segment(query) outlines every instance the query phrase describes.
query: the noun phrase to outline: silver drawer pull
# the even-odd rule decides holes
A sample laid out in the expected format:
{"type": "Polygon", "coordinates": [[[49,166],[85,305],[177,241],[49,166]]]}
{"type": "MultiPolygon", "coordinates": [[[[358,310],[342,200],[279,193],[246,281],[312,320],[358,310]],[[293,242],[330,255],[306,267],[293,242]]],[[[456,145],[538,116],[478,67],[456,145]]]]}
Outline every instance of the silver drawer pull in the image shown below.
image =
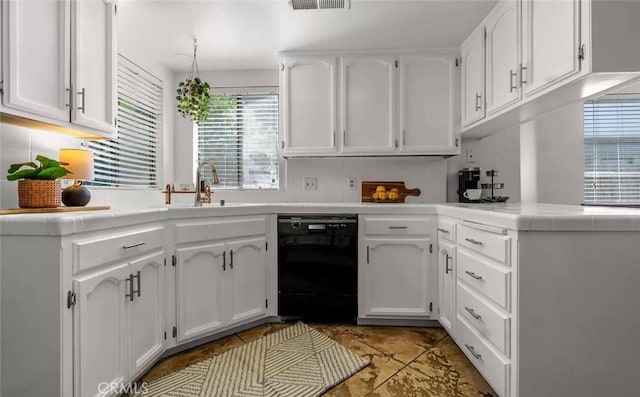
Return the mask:
{"type": "Polygon", "coordinates": [[[476,359],[481,359],[482,355],[476,352],[473,346],[469,345],[470,344],[465,344],[465,346],[471,353],[476,359]]]}
{"type": "Polygon", "coordinates": [[[122,246],[123,249],[129,249],[141,246],[147,243],[143,242],[137,242],[132,244],[122,246]]]}
{"type": "Polygon", "coordinates": [[[470,238],[465,238],[465,240],[473,244],[477,245],[481,245],[484,244],[480,241],[470,238]]]}
{"type": "Polygon", "coordinates": [[[443,233],[448,234],[449,232],[449,230],[441,228],[438,228],[437,230],[443,233]]]}
{"type": "Polygon", "coordinates": [[[480,276],[473,272],[469,271],[466,271],[464,272],[473,278],[477,280],[481,280],[482,278],[482,276],[480,276]]]}
{"type": "Polygon", "coordinates": [[[475,313],[474,309],[468,308],[470,307],[465,307],[465,310],[469,313],[470,313],[473,318],[477,320],[481,319],[481,315],[479,315],[476,313],[475,313]]]}
{"type": "Polygon", "coordinates": [[[389,226],[389,229],[392,230],[402,230],[407,229],[407,226],[389,226]]]}

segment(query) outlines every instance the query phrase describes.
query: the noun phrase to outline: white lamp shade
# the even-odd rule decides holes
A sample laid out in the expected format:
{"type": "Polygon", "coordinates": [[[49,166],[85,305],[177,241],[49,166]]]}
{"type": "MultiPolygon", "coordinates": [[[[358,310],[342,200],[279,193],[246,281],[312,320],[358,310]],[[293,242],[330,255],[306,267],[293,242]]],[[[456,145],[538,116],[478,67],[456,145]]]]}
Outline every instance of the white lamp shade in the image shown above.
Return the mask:
{"type": "Polygon", "coordinates": [[[94,178],[94,174],[93,151],[82,149],[60,149],[59,156],[59,162],[69,163],[64,167],[71,172],[64,177],[64,179],[87,180],[91,180],[94,178]]]}

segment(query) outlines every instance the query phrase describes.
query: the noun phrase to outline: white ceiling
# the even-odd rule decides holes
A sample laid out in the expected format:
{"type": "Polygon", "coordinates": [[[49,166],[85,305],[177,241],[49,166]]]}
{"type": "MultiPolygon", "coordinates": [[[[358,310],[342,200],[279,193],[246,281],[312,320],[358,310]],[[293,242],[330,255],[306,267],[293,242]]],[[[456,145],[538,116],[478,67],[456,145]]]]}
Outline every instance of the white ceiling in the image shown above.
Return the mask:
{"type": "Polygon", "coordinates": [[[297,50],[332,50],[457,47],[495,4],[497,0],[352,0],[351,10],[327,10],[291,11],[286,0],[119,0],[119,38],[122,48],[126,48],[132,57],[138,54],[154,59],[175,71],[188,70],[191,64],[192,38],[198,38],[198,59],[201,70],[268,69],[277,67],[277,52],[297,50]]]}

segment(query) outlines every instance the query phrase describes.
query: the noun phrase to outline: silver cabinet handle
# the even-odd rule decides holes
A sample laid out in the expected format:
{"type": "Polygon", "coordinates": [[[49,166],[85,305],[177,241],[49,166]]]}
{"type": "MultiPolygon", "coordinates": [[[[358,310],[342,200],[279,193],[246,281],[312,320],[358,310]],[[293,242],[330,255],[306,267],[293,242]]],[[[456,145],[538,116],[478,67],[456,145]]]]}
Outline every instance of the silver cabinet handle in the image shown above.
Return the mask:
{"type": "Polygon", "coordinates": [[[476,313],[475,313],[474,309],[470,308],[465,306],[465,310],[469,313],[470,313],[473,318],[477,320],[481,319],[481,315],[479,315],[476,313]]]}
{"type": "Polygon", "coordinates": [[[332,146],[335,147],[336,147],[336,130],[333,130],[332,141],[332,146]]]}
{"type": "Polygon", "coordinates": [[[452,268],[449,267],[449,261],[453,258],[447,254],[445,254],[445,274],[447,274],[452,271],[452,268]]]}
{"type": "Polygon", "coordinates": [[[407,229],[407,226],[389,226],[388,228],[391,230],[402,230],[407,229]]]}
{"type": "Polygon", "coordinates": [[[443,233],[448,234],[449,234],[449,230],[442,228],[437,228],[437,230],[443,233]]]}
{"type": "Polygon", "coordinates": [[[226,251],[224,251],[223,254],[223,263],[222,267],[223,271],[226,271],[226,251]]]}
{"type": "Polygon", "coordinates": [[[398,148],[399,144],[398,138],[397,140],[396,138],[394,144],[395,148],[398,148]]]}
{"type": "Polygon", "coordinates": [[[366,261],[368,265],[370,262],[370,248],[368,245],[366,248],[366,261]]]}
{"type": "Polygon", "coordinates": [[[403,129],[402,134],[402,142],[403,146],[406,145],[406,130],[403,129]]]}
{"type": "Polygon", "coordinates": [[[520,65],[520,86],[522,87],[523,84],[527,84],[528,83],[527,80],[524,79],[524,71],[528,70],[527,69],[527,67],[526,67],[521,64],[520,65]]]}
{"type": "Polygon", "coordinates": [[[473,244],[477,245],[481,245],[484,244],[480,241],[470,238],[465,238],[465,241],[467,241],[473,244]]]}
{"type": "Polygon", "coordinates": [[[477,353],[474,348],[474,347],[468,344],[465,344],[465,346],[471,353],[476,359],[481,359],[481,354],[477,353]]]}
{"type": "Polygon", "coordinates": [[[233,269],[233,250],[230,250],[230,263],[229,265],[230,269],[233,269]]]}
{"type": "Polygon", "coordinates": [[[480,101],[481,99],[481,95],[477,93],[476,94],[475,102],[476,108],[475,106],[475,111],[480,111],[481,109],[480,101]]]}
{"type": "Polygon", "coordinates": [[[481,280],[482,278],[482,276],[480,276],[473,272],[469,271],[466,271],[464,272],[473,278],[477,280],[481,280]]]}
{"type": "Polygon", "coordinates": [[[343,143],[342,141],[343,146],[346,146],[346,130],[343,130],[343,143]]]}
{"type": "Polygon", "coordinates": [[[281,141],[281,149],[284,149],[285,147],[285,142],[283,141],[281,141]]]}
{"type": "Polygon", "coordinates": [[[82,88],[82,90],[78,92],[77,93],[77,94],[82,96],[81,103],[82,105],[77,107],[78,110],[82,110],[83,115],[85,112],[85,88],[82,88]]]}
{"type": "Polygon", "coordinates": [[[125,278],[125,282],[128,282],[129,293],[125,294],[125,298],[127,298],[131,301],[135,300],[134,299],[133,286],[133,275],[129,275],[131,276],[126,279],[125,278]]]}
{"type": "Polygon", "coordinates": [[[514,77],[517,77],[517,72],[515,72],[512,70],[510,70],[509,84],[510,86],[510,93],[517,89],[517,85],[518,84],[514,85],[514,77]]]}
{"type": "Polygon", "coordinates": [[[131,294],[136,293],[139,298],[141,295],[141,272],[139,271],[138,270],[136,275],[131,275],[131,279],[136,278],[137,280],[137,290],[133,290],[132,288],[131,294]]]}
{"type": "Polygon", "coordinates": [[[147,244],[144,242],[138,242],[131,244],[127,245],[123,245],[122,248],[126,250],[127,249],[129,249],[141,246],[147,244]]]}

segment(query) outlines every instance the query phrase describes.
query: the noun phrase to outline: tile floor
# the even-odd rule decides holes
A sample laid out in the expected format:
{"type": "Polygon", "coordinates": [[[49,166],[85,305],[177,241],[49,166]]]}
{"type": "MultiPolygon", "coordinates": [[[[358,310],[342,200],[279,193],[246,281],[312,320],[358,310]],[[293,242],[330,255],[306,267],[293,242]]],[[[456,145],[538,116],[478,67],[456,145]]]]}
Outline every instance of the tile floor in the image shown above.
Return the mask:
{"type": "MultiPolygon", "coordinates": [[[[355,353],[365,357],[371,361],[370,365],[330,390],[324,395],[330,397],[436,397],[480,397],[498,396],[491,388],[443,329],[437,328],[403,327],[381,327],[346,325],[309,325],[332,338],[355,353]]],[[[150,381],[212,356],[220,354],[230,349],[286,327],[291,324],[268,324],[235,334],[163,359],[153,367],[143,376],[142,381],[150,381]]]]}

